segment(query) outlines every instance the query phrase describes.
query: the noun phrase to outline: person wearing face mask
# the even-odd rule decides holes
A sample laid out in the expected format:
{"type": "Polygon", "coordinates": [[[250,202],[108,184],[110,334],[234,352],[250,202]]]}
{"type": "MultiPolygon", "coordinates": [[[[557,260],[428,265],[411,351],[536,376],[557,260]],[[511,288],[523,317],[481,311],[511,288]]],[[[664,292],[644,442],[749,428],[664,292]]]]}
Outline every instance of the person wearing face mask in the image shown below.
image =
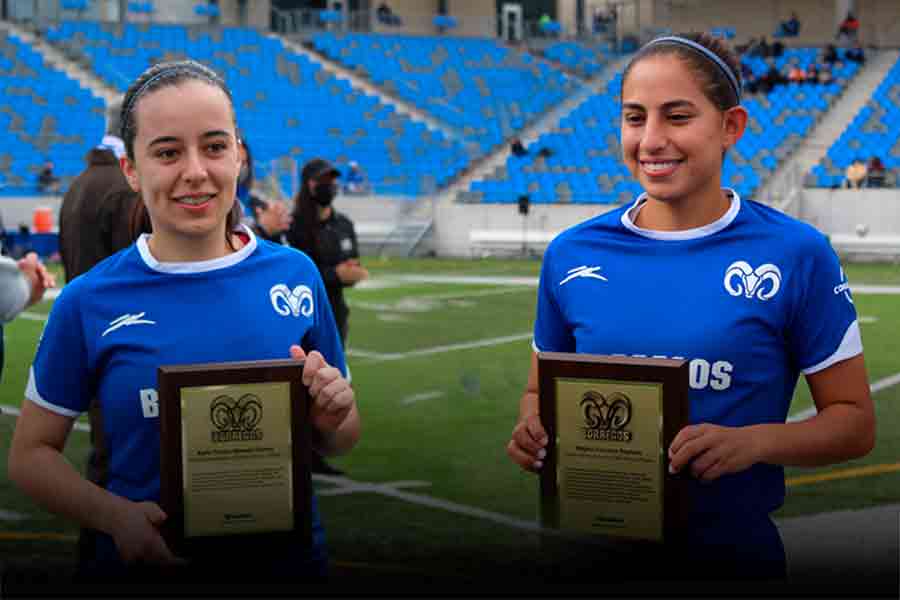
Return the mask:
{"type": "MultiPolygon", "coordinates": [[[[312,259],[320,271],[344,348],[347,340],[349,309],[344,298],[344,287],[352,286],[368,277],[368,271],[360,264],[357,238],[352,221],[331,206],[338,191],[337,179],[342,173],[325,159],[315,158],[305,164],[301,172],[301,188],[295,198],[291,224],[287,232],[287,241],[293,247],[302,251],[312,259]]],[[[329,465],[318,455],[313,453],[312,472],[337,475],[343,472],[329,465]]]]}

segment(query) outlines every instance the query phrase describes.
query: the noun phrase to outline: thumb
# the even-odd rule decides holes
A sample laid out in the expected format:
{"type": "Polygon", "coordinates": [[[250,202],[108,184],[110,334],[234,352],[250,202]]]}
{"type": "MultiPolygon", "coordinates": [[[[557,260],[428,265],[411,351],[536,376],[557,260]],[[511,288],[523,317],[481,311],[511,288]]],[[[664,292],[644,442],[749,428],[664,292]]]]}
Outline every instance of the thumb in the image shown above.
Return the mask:
{"type": "Polygon", "coordinates": [[[548,441],[546,432],[544,429],[539,417],[537,415],[533,415],[527,420],[526,425],[530,435],[537,442],[542,445],[545,445],[548,441]]]}
{"type": "Polygon", "coordinates": [[[306,358],[306,354],[302,347],[295,344],[290,346],[290,355],[292,359],[299,360],[303,360],[306,358]]]}

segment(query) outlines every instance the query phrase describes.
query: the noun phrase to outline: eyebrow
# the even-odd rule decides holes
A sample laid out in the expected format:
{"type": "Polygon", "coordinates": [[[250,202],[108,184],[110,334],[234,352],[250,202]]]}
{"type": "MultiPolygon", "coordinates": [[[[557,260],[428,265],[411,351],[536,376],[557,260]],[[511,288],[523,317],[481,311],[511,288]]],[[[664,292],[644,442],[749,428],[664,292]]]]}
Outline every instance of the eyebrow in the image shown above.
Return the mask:
{"type": "MultiPolygon", "coordinates": [[[[662,110],[670,110],[680,108],[695,108],[695,104],[687,100],[681,99],[667,102],[661,105],[662,110]]],[[[644,106],[638,103],[623,103],[623,109],[646,110],[644,106]]]]}
{"type": "MultiPolygon", "coordinates": [[[[152,140],[148,145],[148,148],[159,144],[175,142],[179,141],[179,138],[172,136],[162,136],[152,140]]],[[[224,136],[229,136],[228,132],[224,130],[212,130],[202,134],[201,138],[205,139],[224,136]]]]}

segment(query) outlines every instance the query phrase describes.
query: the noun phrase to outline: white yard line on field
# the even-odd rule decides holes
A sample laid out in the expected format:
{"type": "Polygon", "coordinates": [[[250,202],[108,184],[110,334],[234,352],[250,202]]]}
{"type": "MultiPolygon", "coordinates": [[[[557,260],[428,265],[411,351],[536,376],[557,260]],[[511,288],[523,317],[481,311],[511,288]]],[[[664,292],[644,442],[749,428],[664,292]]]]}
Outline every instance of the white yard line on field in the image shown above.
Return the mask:
{"type": "MultiPolygon", "coordinates": [[[[900,383],[900,372],[882,379],[870,385],[871,395],[900,383]]],[[[787,422],[795,422],[804,420],[817,414],[816,406],[812,406],[788,417],[787,422]]]]}
{"type": "Polygon", "coordinates": [[[456,351],[499,345],[529,339],[533,336],[532,331],[513,335],[448,345],[439,346],[399,353],[387,353],[381,354],[364,350],[360,351],[351,349],[349,354],[369,359],[376,362],[392,361],[456,351]]]}
{"type": "Polygon", "coordinates": [[[446,395],[446,392],[438,390],[423,392],[404,397],[401,401],[401,405],[407,406],[420,401],[433,399],[442,397],[446,395]]]}
{"type": "MultiPolygon", "coordinates": [[[[20,416],[21,410],[17,407],[6,405],[0,405],[0,415],[10,415],[16,417],[20,416]]],[[[74,422],[73,429],[77,431],[87,432],[91,431],[89,427],[86,423],[74,422]]]]}
{"type": "Polygon", "coordinates": [[[47,314],[39,313],[27,312],[23,312],[18,315],[18,317],[26,320],[39,321],[46,321],[48,316],[47,314]]]}

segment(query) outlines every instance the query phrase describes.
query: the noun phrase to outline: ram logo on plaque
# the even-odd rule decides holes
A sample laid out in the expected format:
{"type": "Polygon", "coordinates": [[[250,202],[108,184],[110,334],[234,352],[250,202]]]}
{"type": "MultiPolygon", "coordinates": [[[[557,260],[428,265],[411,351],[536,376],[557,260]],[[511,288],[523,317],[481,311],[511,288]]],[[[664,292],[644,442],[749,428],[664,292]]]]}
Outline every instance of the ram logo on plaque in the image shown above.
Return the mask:
{"type": "Polygon", "coordinates": [[[263,417],[263,408],[258,397],[252,394],[246,394],[237,400],[225,395],[217,396],[210,405],[210,421],[218,429],[210,433],[213,442],[263,440],[263,432],[256,427],[263,417]]]}
{"type": "Polygon", "coordinates": [[[613,392],[608,399],[601,393],[592,390],[585,393],[580,403],[584,412],[585,424],[584,431],[586,440],[605,440],[630,442],[632,438],[632,432],[624,429],[631,419],[632,408],[630,400],[625,394],[618,392],[613,392]]]}

